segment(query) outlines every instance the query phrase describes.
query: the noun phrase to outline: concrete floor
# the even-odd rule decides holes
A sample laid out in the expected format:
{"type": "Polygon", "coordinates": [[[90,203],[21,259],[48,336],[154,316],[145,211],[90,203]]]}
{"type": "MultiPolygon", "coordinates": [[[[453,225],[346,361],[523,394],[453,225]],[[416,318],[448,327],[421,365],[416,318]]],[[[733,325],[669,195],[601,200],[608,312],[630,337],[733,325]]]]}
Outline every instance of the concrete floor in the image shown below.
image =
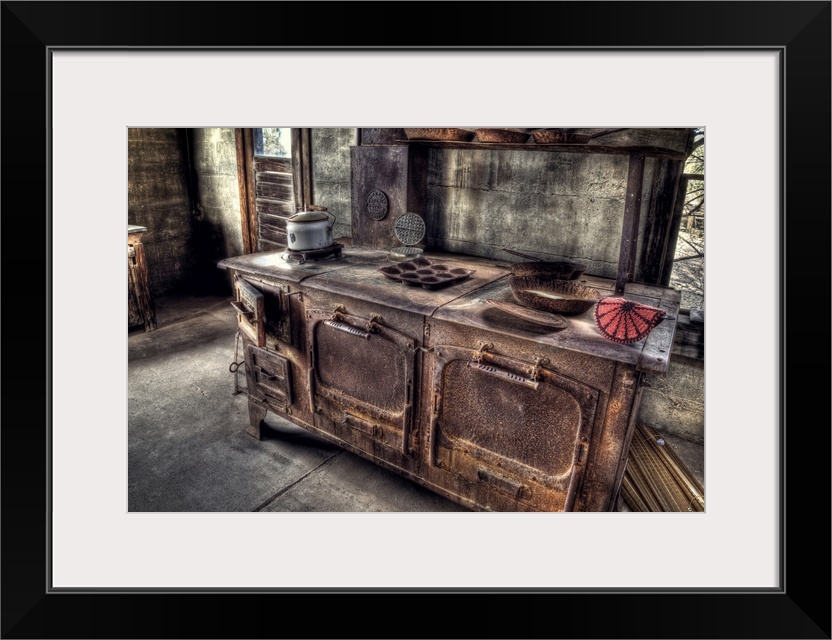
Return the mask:
{"type": "MultiPolygon", "coordinates": [[[[242,360],[242,351],[236,356],[236,318],[228,297],[167,297],[155,299],[158,329],[145,333],[140,327],[128,330],[128,452],[129,512],[230,512],[253,511],[298,512],[447,512],[468,510],[416,484],[391,473],[292,424],[269,411],[261,442],[246,434],[248,414],[243,371],[237,377],[228,369],[233,362],[242,360]]],[[[704,447],[668,437],[668,443],[700,481],[704,480],[704,447]]],[[[628,510],[621,500],[619,510],[628,510]]]]}

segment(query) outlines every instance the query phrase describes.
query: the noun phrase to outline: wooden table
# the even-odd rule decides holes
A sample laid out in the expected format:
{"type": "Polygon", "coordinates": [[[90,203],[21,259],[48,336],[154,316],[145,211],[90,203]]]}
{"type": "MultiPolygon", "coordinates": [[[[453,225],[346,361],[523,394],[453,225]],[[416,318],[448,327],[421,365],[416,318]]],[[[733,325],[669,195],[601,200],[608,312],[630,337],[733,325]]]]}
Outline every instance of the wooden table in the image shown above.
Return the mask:
{"type": "Polygon", "coordinates": [[[135,225],[128,225],[128,327],[143,326],[146,333],[157,328],[154,304],[150,292],[147,264],[141,239],[143,234],[147,231],[146,227],[135,225]]]}

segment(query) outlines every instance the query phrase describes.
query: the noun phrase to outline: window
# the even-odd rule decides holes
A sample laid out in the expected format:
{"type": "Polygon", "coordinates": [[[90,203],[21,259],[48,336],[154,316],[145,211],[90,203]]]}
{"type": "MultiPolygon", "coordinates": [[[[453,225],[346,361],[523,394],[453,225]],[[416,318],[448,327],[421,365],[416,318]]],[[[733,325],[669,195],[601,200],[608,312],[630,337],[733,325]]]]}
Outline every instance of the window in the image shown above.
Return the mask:
{"type": "Polygon", "coordinates": [[[284,249],[287,242],[285,220],[310,202],[311,189],[309,163],[309,129],[273,127],[236,129],[239,171],[240,175],[240,195],[244,253],[284,249]]]}
{"type": "Polygon", "coordinates": [[[254,156],[262,156],[282,158],[291,158],[292,144],[292,128],[253,128],[254,156]]]}

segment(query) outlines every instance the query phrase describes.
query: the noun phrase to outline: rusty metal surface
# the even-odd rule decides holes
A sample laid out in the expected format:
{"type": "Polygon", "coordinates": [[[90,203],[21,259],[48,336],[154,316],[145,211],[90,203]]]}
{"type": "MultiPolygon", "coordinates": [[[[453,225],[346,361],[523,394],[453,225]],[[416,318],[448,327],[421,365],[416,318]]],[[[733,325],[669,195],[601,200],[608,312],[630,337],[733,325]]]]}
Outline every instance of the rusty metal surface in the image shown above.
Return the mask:
{"type": "Polygon", "coordinates": [[[477,448],[493,458],[501,457],[520,465],[526,465],[552,477],[560,477],[571,473],[575,459],[574,449],[580,434],[587,437],[591,428],[598,393],[543,368],[535,379],[528,377],[528,372],[521,372],[519,362],[511,370],[497,363],[495,358],[488,358],[483,362],[476,362],[471,351],[441,346],[438,351],[436,380],[440,385],[437,432],[440,441],[463,447],[477,448]]]}
{"type": "Polygon", "coordinates": [[[502,301],[490,299],[486,299],[486,302],[511,315],[533,323],[542,325],[552,329],[562,329],[568,327],[568,321],[560,315],[551,313],[538,311],[518,304],[502,301]]]}
{"type": "Polygon", "coordinates": [[[396,146],[368,146],[352,147],[350,151],[352,179],[351,235],[353,246],[388,250],[397,243],[394,226],[399,217],[408,212],[424,216],[427,173],[426,168],[428,149],[416,146],[400,145],[396,146]],[[366,203],[373,192],[383,192],[387,200],[387,214],[378,220],[368,211],[366,203]]]}
{"type": "Polygon", "coordinates": [[[319,275],[304,282],[305,287],[335,294],[346,295],[411,312],[430,316],[440,307],[493,281],[506,275],[506,270],[487,261],[469,260],[447,254],[436,255],[427,253],[435,263],[440,262],[452,268],[460,267],[474,269],[474,273],[462,281],[437,290],[425,289],[421,287],[412,287],[386,277],[377,269],[392,264],[383,258],[373,263],[368,262],[319,275]]]}
{"type": "Polygon", "coordinates": [[[385,430],[396,430],[400,451],[405,454],[409,451],[408,435],[413,411],[414,375],[416,343],[412,338],[386,325],[380,317],[363,318],[350,314],[339,308],[335,310],[307,309],[307,326],[309,350],[309,382],[310,404],[318,412],[326,406],[330,418],[350,427],[358,428],[381,440],[385,440],[385,430]]]}
{"type": "MultiPolygon", "coordinates": [[[[592,312],[569,317],[565,329],[542,325],[504,312],[487,300],[513,301],[507,281],[511,267],[488,259],[436,252],[430,257],[476,270],[471,278],[441,291],[410,287],[386,278],[377,268],[389,264],[383,252],[352,248],[351,263],[329,271],[306,272],[300,285],[295,272],[244,276],[265,295],[266,349],[248,350],[250,434],[259,438],[260,422],[268,411],[279,411],[289,420],[469,508],[482,511],[605,511],[613,508],[620,487],[641,392],[642,366],[666,371],[666,363],[655,362],[662,349],[671,347],[679,294],[674,290],[646,285],[627,284],[627,298],[669,310],[668,330],[660,325],[641,343],[622,345],[605,339],[597,329],[592,312]],[[274,315],[292,318],[285,342],[276,335],[274,315]]],[[[616,283],[611,279],[583,277],[578,281],[611,295],[616,283]]]]}

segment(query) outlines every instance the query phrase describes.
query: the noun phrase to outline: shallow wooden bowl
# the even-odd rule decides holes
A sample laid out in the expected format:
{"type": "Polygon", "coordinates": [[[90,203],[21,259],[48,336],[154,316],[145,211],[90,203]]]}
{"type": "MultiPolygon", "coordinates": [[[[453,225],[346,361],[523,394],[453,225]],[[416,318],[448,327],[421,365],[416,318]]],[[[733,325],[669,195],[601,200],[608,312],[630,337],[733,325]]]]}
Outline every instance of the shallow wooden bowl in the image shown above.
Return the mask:
{"type": "Polygon", "coordinates": [[[475,135],[475,131],[456,128],[405,128],[404,130],[406,135],[409,140],[453,141],[471,141],[475,135]]]}
{"type": "Polygon", "coordinates": [[[523,132],[515,129],[481,128],[476,130],[477,141],[488,143],[526,143],[530,137],[529,133],[523,132]]]}
{"type": "Polygon", "coordinates": [[[602,296],[598,290],[581,284],[561,279],[533,277],[509,276],[509,283],[512,294],[517,302],[534,309],[566,315],[574,315],[584,313],[594,306],[602,296]]]}
{"type": "Polygon", "coordinates": [[[592,137],[588,134],[583,134],[570,132],[562,129],[543,129],[537,130],[532,133],[535,143],[540,144],[586,144],[592,137]]]}
{"type": "Polygon", "coordinates": [[[573,279],[576,269],[580,268],[581,274],[586,267],[577,263],[566,261],[552,262],[544,261],[514,262],[511,267],[512,275],[523,277],[537,276],[544,277],[546,276],[566,280],[573,279]]]}

